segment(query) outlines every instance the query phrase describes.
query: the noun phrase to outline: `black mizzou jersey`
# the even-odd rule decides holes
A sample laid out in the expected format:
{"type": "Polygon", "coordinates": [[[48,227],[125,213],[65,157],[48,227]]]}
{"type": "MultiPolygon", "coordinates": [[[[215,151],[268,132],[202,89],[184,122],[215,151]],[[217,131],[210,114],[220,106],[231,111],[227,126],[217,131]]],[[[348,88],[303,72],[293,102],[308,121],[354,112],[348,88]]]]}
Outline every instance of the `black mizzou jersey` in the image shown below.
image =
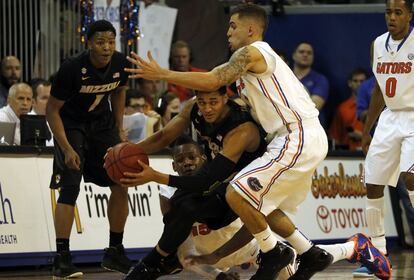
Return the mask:
{"type": "Polygon", "coordinates": [[[115,51],[109,64],[104,69],[96,69],[89,60],[89,51],[87,50],[65,61],[60,68],[52,84],[51,95],[60,100],[66,101],[60,111],[60,115],[63,121],[67,119],[78,121],[86,121],[96,119],[105,114],[110,113],[109,97],[117,88],[125,85],[129,76],[124,70],[128,63],[124,55],[115,51]]]}
{"type": "Polygon", "coordinates": [[[258,126],[261,140],[258,149],[254,152],[244,152],[236,165],[236,170],[240,170],[243,168],[253,160],[263,155],[266,150],[265,132],[252,118],[247,108],[241,106],[229,99],[227,103],[229,105],[230,109],[224,119],[218,123],[214,124],[215,125],[206,122],[198,108],[197,103],[194,104],[191,113],[191,120],[198,134],[205,146],[206,154],[209,160],[212,160],[223,148],[223,141],[227,133],[243,123],[252,122],[258,126]]]}

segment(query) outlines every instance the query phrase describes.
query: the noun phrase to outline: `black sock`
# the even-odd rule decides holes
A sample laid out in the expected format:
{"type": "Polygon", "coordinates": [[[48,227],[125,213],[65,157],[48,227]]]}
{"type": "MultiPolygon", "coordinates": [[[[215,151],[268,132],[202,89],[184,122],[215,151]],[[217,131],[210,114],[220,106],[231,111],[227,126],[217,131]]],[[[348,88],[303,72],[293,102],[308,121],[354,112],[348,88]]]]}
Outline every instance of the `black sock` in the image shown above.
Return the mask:
{"type": "Polygon", "coordinates": [[[58,253],[62,252],[63,251],[69,251],[69,239],[61,238],[57,238],[56,241],[56,248],[58,253]]]}
{"type": "Polygon", "coordinates": [[[147,256],[145,256],[143,260],[145,263],[151,265],[149,264],[157,265],[159,264],[162,258],[165,258],[155,249],[157,248],[153,248],[147,256]]]}
{"type": "Polygon", "coordinates": [[[120,233],[116,232],[110,231],[110,236],[109,245],[110,247],[114,247],[118,245],[122,244],[123,238],[123,232],[120,233]]]}

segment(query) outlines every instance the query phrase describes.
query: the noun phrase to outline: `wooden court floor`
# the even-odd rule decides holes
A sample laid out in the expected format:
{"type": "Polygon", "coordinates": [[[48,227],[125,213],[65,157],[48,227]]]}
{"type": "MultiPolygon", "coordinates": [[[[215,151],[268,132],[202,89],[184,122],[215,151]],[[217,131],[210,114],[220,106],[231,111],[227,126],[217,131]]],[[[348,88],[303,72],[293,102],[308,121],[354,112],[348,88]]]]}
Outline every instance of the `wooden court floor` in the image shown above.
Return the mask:
{"type": "MultiPolygon", "coordinates": [[[[393,266],[393,275],[392,279],[414,279],[414,251],[402,250],[397,249],[390,254],[391,262],[393,266]]],[[[30,269],[6,269],[6,271],[0,268],[0,279],[17,280],[37,280],[52,279],[48,268],[30,269]]],[[[357,279],[352,277],[352,270],[357,267],[355,264],[351,264],[345,261],[341,261],[332,265],[326,270],[315,275],[312,279],[318,280],[337,279],[357,279]]],[[[82,279],[89,280],[107,280],[111,279],[118,280],[122,279],[122,275],[114,272],[107,272],[97,266],[82,267],[84,274],[82,279]]],[[[165,276],[159,279],[166,279],[175,280],[179,279],[190,280],[206,279],[196,275],[195,273],[183,272],[179,274],[171,276],[165,276]]],[[[253,272],[252,270],[245,270],[237,269],[241,276],[241,279],[249,279],[253,272]]]]}

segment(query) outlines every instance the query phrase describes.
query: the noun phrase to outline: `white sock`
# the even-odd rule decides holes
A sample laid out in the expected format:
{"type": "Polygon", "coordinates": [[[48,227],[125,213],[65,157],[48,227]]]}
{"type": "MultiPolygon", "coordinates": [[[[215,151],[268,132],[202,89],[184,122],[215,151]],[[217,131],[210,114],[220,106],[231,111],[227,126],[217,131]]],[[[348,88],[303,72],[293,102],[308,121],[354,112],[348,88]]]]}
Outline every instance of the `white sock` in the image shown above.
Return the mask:
{"type": "Polygon", "coordinates": [[[276,245],[278,241],[276,237],[270,229],[268,225],[267,228],[263,231],[253,235],[257,241],[262,252],[266,253],[267,252],[273,249],[276,245]]]}
{"type": "Polygon", "coordinates": [[[371,241],[375,247],[385,254],[387,253],[386,248],[385,232],[384,223],[384,214],[385,210],[384,201],[384,197],[376,199],[367,199],[366,210],[366,215],[369,232],[371,239],[371,241]]]}
{"type": "Polygon", "coordinates": [[[345,243],[344,243],[329,245],[315,245],[318,247],[326,251],[332,255],[334,257],[333,262],[334,263],[340,260],[347,259],[351,257],[354,252],[355,243],[353,241],[349,241],[345,243]]]}
{"type": "Polygon", "coordinates": [[[286,239],[297,252],[300,255],[309,250],[313,245],[313,243],[308,239],[297,229],[295,229],[294,233],[287,237],[286,239]]]}
{"type": "Polygon", "coordinates": [[[414,207],[414,191],[407,190],[409,195],[412,207],[414,207]]]}

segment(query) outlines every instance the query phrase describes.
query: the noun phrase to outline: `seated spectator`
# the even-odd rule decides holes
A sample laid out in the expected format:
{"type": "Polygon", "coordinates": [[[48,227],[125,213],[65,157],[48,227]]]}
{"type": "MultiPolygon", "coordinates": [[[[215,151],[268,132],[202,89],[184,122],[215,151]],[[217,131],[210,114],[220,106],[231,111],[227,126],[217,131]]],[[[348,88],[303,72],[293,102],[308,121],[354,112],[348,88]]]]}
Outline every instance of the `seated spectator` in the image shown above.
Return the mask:
{"type": "Polygon", "coordinates": [[[31,87],[25,83],[17,83],[10,87],[7,102],[8,100],[8,105],[0,109],[0,122],[11,122],[16,123],[16,127],[14,141],[14,145],[20,145],[20,116],[29,112],[32,105],[32,101],[33,95],[31,87]]]}
{"type": "Polygon", "coordinates": [[[21,66],[20,62],[18,58],[14,56],[8,56],[3,58],[1,62],[0,83],[0,108],[6,106],[7,104],[8,93],[11,86],[15,84],[20,80],[21,76],[21,66]]]}
{"type": "Polygon", "coordinates": [[[146,103],[145,99],[145,95],[139,91],[135,89],[128,89],[127,91],[125,103],[125,112],[123,122],[123,127],[127,130],[128,136],[128,140],[132,142],[137,142],[141,140],[150,135],[159,129],[161,124],[161,119],[160,115],[156,112],[151,110],[145,112],[146,103]]]}
{"type": "MultiPolygon", "coordinates": [[[[190,63],[191,59],[191,53],[189,45],[183,41],[178,41],[173,44],[171,48],[170,61],[170,69],[175,71],[186,72],[190,71],[191,72],[204,72],[207,70],[193,67],[190,63]]],[[[168,86],[168,91],[176,94],[182,103],[196,95],[193,89],[189,89],[181,86],[169,83],[168,86]]]]}
{"type": "MultiPolygon", "coordinates": [[[[40,78],[36,79],[32,79],[30,82],[31,86],[32,86],[33,98],[32,110],[27,114],[34,115],[46,115],[46,106],[50,96],[51,86],[50,82],[40,78]]],[[[49,130],[48,135],[46,142],[46,146],[53,146],[54,144],[52,134],[48,122],[47,125],[49,130]]]]}
{"type": "Polygon", "coordinates": [[[357,102],[357,115],[359,120],[363,123],[365,123],[366,118],[370,101],[372,94],[372,92],[376,82],[375,76],[371,76],[371,77],[364,81],[360,86],[357,91],[356,104],[357,102]]]}
{"type": "Polygon", "coordinates": [[[146,110],[152,110],[156,107],[156,103],[159,99],[160,91],[157,84],[163,81],[155,81],[143,79],[139,79],[137,80],[139,88],[139,89],[142,94],[144,94],[147,106],[148,107],[144,109],[146,110]]]}
{"type": "Polygon", "coordinates": [[[293,71],[296,76],[302,83],[307,89],[313,102],[315,103],[316,107],[319,111],[319,119],[323,127],[327,129],[328,122],[327,117],[327,113],[324,107],[329,95],[329,82],[325,76],[313,70],[312,67],[314,60],[314,52],[313,48],[311,44],[307,42],[301,42],[296,47],[292,56],[294,64],[293,67],[293,71]]]}
{"type": "Polygon", "coordinates": [[[335,141],[335,145],[345,146],[347,148],[351,150],[357,150],[361,149],[361,144],[363,125],[363,123],[357,119],[356,102],[357,91],[362,82],[366,80],[367,76],[366,72],[362,69],[358,68],[353,70],[348,80],[348,86],[351,92],[351,96],[339,105],[338,109],[330,128],[330,138],[335,141]]]}
{"type": "Polygon", "coordinates": [[[159,100],[158,105],[157,111],[161,116],[161,121],[163,126],[164,126],[175,116],[179,113],[181,108],[180,109],[181,104],[180,99],[175,94],[170,92],[167,92],[163,94],[159,100]]]}

